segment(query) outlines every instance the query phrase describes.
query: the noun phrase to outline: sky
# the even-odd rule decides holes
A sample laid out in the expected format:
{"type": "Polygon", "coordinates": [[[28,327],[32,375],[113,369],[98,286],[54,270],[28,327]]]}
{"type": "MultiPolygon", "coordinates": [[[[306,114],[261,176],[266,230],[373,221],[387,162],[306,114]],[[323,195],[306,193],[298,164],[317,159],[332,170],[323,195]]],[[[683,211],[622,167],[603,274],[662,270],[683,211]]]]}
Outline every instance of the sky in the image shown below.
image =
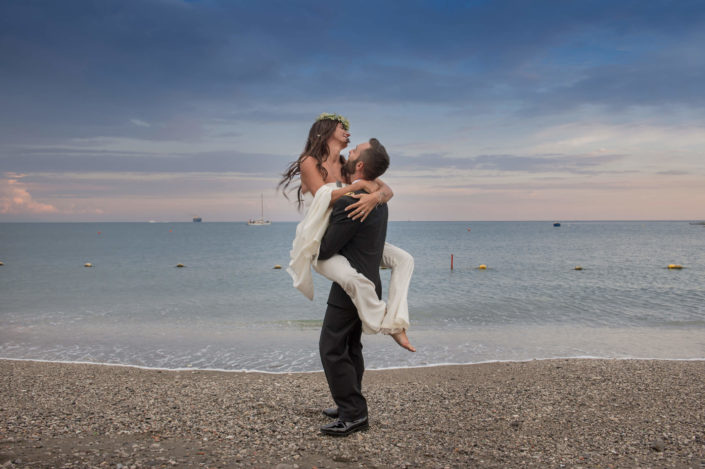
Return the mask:
{"type": "Polygon", "coordinates": [[[339,113],[351,120],[352,146],[375,136],[386,146],[392,163],[383,178],[396,193],[390,204],[390,220],[693,220],[705,218],[705,4],[701,0],[461,1],[376,1],[99,0],[3,0],[0,4],[0,221],[190,221],[196,215],[207,221],[241,221],[260,216],[260,197],[264,198],[265,217],[275,221],[299,221],[302,213],[275,188],[283,170],[301,154],[311,124],[321,112],[339,113]]]}

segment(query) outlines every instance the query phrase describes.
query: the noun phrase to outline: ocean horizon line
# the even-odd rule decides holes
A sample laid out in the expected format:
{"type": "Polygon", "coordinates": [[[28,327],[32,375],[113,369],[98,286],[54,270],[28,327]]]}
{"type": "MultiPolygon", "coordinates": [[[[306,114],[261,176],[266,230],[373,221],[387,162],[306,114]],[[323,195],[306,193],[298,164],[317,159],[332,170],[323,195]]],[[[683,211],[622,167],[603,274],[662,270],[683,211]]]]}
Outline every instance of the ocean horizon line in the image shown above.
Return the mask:
{"type": "MultiPolygon", "coordinates": [[[[562,219],[558,218],[552,219],[534,219],[472,220],[391,220],[388,222],[399,223],[553,223],[557,222],[564,223],[608,223],[613,222],[620,223],[669,222],[700,222],[705,220],[705,218],[679,219],[562,219]]],[[[6,221],[0,220],[0,224],[95,224],[118,223],[151,224],[193,224],[193,220],[129,220],[79,221],[74,220],[60,221],[32,220],[12,220],[6,221]]],[[[247,219],[241,220],[204,220],[198,223],[248,223],[247,219]]],[[[301,220],[271,220],[272,223],[297,223],[301,220]]]]}

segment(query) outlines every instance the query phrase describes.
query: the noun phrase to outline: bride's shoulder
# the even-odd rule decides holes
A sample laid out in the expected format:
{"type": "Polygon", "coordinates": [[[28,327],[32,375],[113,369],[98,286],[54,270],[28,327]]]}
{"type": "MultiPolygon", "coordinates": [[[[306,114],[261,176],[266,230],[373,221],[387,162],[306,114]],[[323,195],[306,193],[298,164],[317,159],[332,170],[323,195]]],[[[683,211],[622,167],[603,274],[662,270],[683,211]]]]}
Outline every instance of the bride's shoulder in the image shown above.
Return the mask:
{"type": "Polygon", "coordinates": [[[316,168],[318,164],[318,162],[316,158],[312,156],[308,155],[305,155],[300,158],[299,163],[300,167],[304,168],[302,167],[316,168]]]}

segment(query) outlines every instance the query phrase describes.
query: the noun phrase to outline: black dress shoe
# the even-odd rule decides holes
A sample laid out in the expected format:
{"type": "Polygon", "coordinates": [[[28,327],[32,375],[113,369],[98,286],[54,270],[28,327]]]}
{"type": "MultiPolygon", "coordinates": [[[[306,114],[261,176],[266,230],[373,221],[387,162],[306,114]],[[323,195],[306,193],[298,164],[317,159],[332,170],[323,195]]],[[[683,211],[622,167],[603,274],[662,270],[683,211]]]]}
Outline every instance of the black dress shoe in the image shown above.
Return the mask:
{"type": "Polygon", "coordinates": [[[321,433],[333,436],[346,436],[354,432],[367,430],[369,427],[368,417],[364,417],[351,421],[344,421],[339,419],[332,423],[325,425],[320,428],[321,433]]]}
{"type": "Polygon", "coordinates": [[[322,413],[326,416],[330,418],[338,418],[338,409],[337,407],[333,407],[331,408],[327,408],[322,411],[322,413]]]}

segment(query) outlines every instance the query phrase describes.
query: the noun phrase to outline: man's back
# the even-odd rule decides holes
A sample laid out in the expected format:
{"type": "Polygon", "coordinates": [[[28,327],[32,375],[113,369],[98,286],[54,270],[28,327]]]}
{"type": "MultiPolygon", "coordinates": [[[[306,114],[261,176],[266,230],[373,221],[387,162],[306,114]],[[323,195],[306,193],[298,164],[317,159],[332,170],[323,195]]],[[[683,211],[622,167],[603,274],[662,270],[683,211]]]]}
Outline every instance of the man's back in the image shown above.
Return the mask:
{"type": "MultiPolygon", "coordinates": [[[[382,204],[370,212],[364,222],[350,219],[344,208],[357,201],[353,198],[346,196],[340,198],[334,205],[331,216],[330,225],[322,241],[319,252],[319,259],[327,259],[334,254],[339,253],[346,257],[352,267],[369,279],[375,284],[377,295],[381,298],[382,291],[379,268],[382,257],[386,236],[388,216],[388,209],[386,204],[382,204]]],[[[354,308],[352,300],[337,283],[333,283],[327,303],[344,308],[354,308]]]]}

